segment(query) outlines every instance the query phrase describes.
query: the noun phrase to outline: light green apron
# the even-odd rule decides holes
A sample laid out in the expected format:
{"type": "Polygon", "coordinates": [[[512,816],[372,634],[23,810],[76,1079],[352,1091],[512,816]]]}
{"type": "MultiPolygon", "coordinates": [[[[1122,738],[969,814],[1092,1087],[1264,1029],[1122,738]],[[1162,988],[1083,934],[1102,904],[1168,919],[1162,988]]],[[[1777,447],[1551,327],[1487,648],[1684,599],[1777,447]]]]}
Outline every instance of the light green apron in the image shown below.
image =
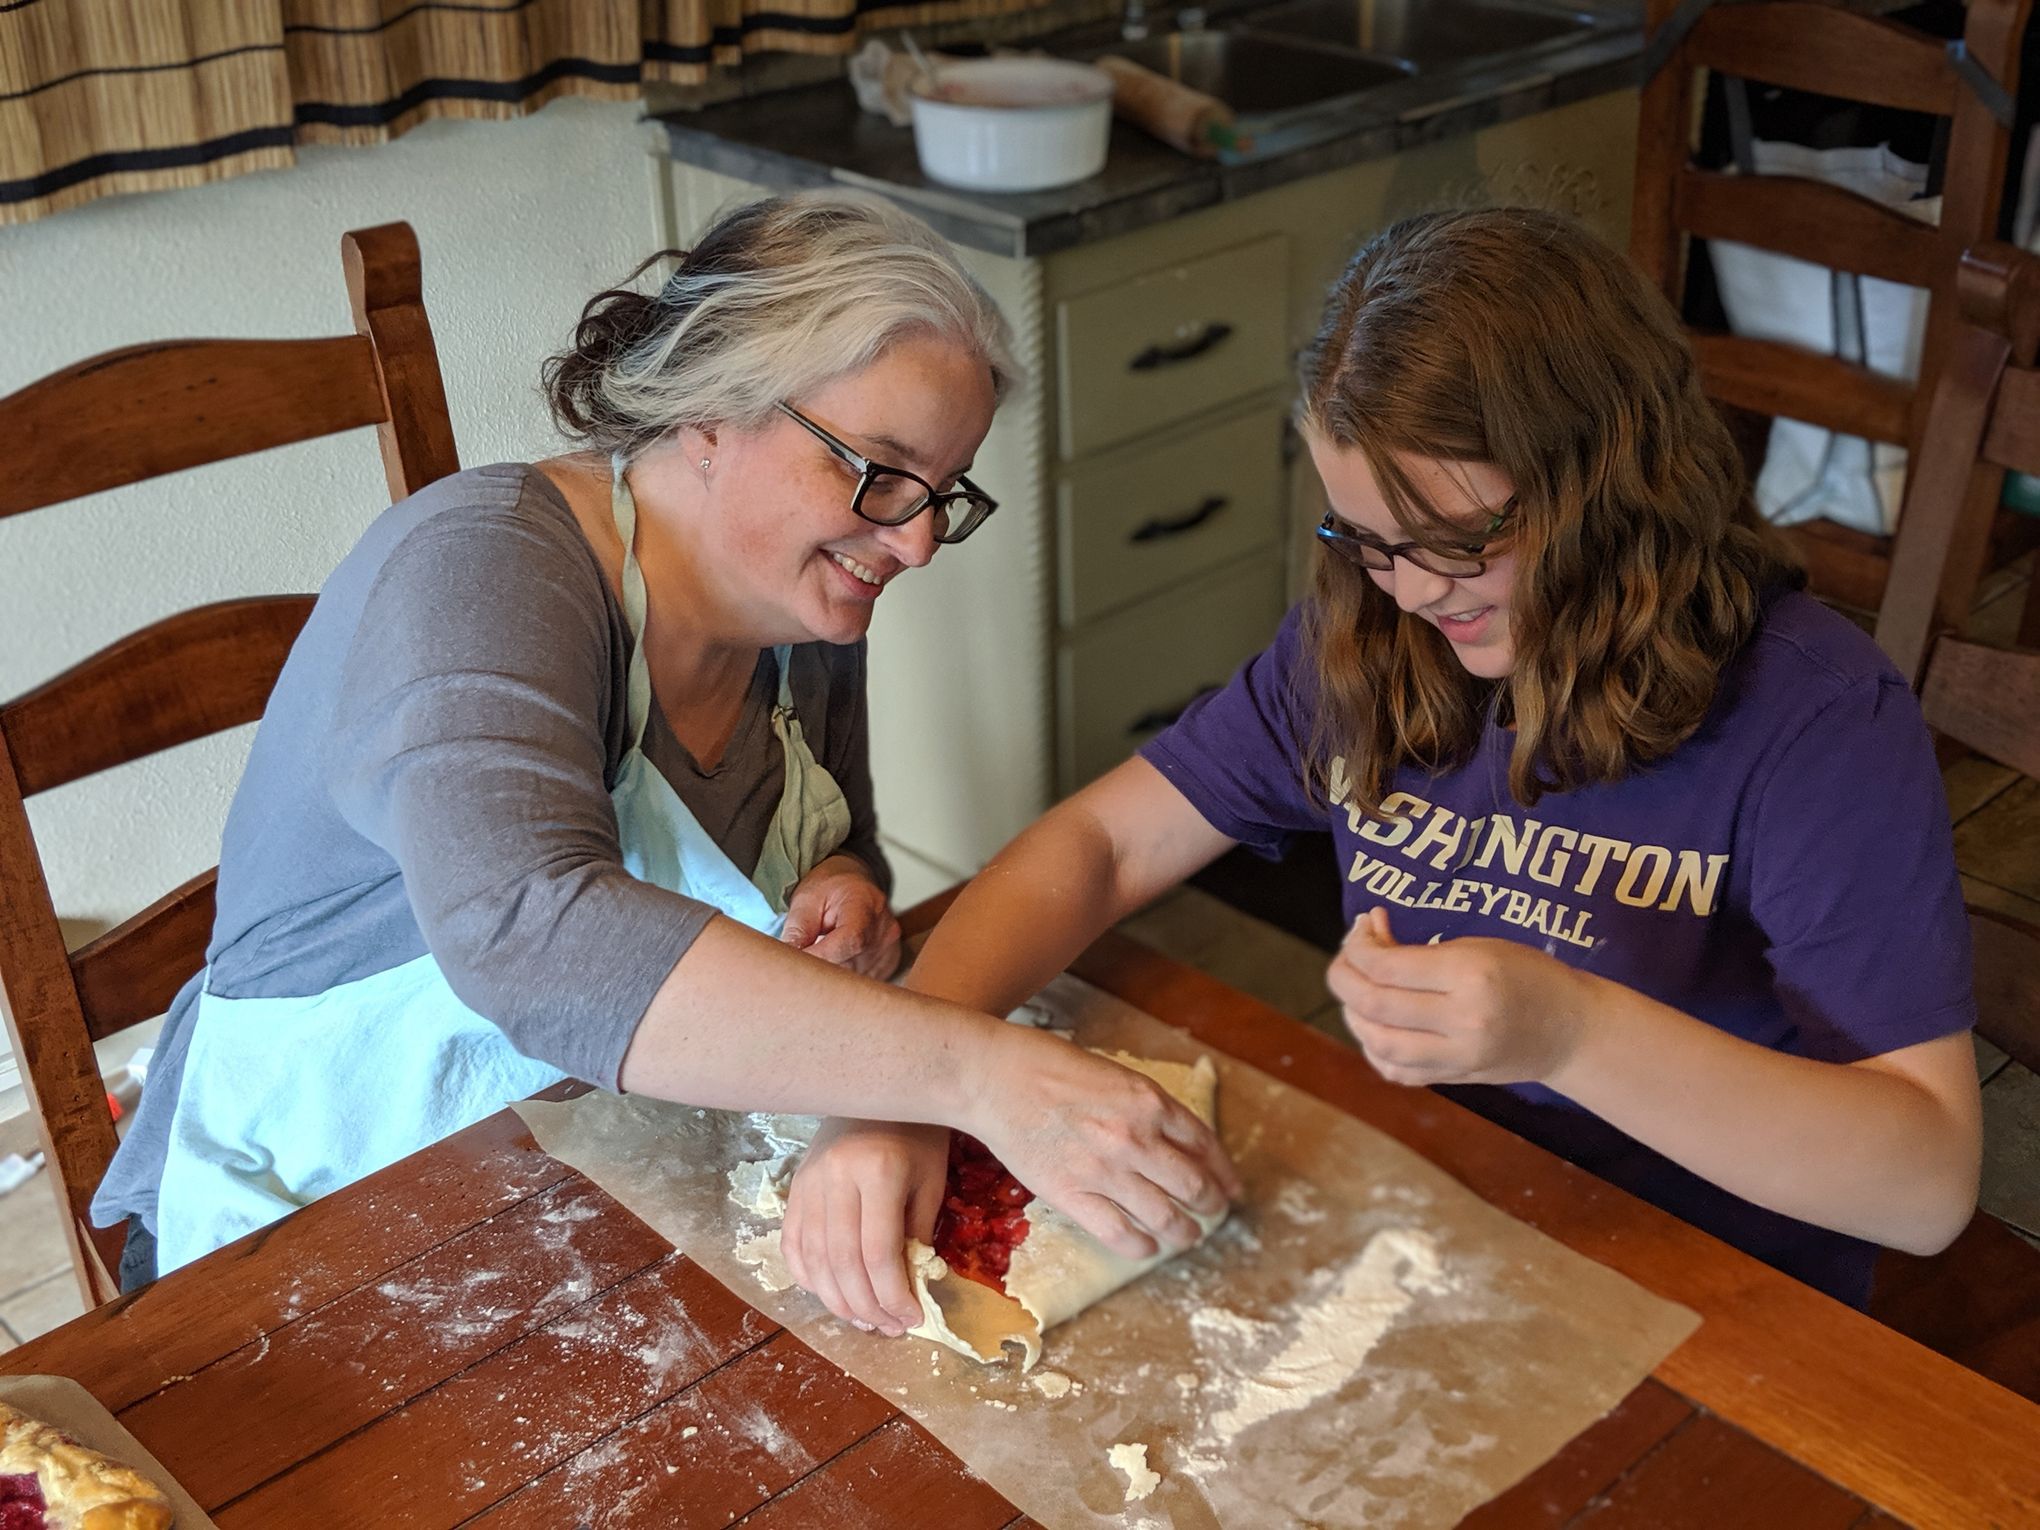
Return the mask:
{"type": "MultiPolygon", "coordinates": [[[[557,1081],[561,1071],[518,1052],[495,1024],[460,1002],[430,953],[399,966],[307,997],[232,998],[201,992],[173,1119],[158,1203],[158,1270],[164,1274],[557,1081]]],[[[629,742],[612,791],[625,868],[635,877],[704,902],[752,928],[778,935],[793,885],[848,838],[851,817],[841,789],[808,748],[792,705],[789,648],[775,650],[779,690],[771,721],[785,753],[785,786],[753,876],[746,877],[707,833],[641,749],[653,696],[642,641],[648,596],[635,552],[636,508],[619,460],[613,462],[613,514],[626,552],[621,585],[631,644],[627,691],[629,742]]]]}

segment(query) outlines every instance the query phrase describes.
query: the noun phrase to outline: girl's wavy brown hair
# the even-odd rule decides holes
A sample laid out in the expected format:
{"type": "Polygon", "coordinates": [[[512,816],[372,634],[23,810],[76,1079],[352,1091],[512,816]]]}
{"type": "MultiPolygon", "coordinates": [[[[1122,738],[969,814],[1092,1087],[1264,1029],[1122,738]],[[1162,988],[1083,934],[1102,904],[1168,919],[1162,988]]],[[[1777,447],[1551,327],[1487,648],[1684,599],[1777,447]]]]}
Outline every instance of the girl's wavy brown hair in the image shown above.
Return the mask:
{"type": "Polygon", "coordinates": [[[1422,545],[1446,551],[1467,534],[1418,498],[1401,457],[1493,464],[1514,483],[1516,505],[1493,550],[1516,558],[1510,610],[1515,662],[1506,681],[1471,676],[1433,625],[1403,612],[1365,573],[1320,548],[1302,629],[1315,703],[1305,771],[1316,792],[1334,794],[1332,759],[1343,757],[1346,799],[1375,813],[1398,766],[1440,771],[1470,760],[1489,717],[1514,726],[1508,785],[1517,802],[1618,778],[1677,749],[1703,722],[1724,668],[1755,632],[1765,592],[1799,578],[1751,504],[1734,442],[1702,391],[1695,361],[1669,305],[1629,262],[1569,219],[1539,211],[1507,208],[1428,214],[1393,226],[1359,251],[1332,289],[1320,330],[1301,358],[1302,426],[1324,446],[1361,452],[1397,521],[1422,545]]]}

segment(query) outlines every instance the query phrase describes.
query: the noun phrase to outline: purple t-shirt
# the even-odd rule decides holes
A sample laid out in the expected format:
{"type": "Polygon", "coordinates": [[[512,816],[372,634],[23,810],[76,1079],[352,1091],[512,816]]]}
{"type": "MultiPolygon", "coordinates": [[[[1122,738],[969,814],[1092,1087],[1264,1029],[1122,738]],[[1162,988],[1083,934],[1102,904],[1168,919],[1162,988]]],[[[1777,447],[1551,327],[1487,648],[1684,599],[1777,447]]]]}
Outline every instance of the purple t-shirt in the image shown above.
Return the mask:
{"type": "MultiPolygon", "coordinates": [[[[1314,799],[1303,784],[1301,741],[1308,737],[1311,683],[1294,610],[1271,646],[1141,751],[1222,834],[1274,856],[1293,832],[1331,829],[1347,920],[1384,903],[1400,943],[1489,935],[1529,943],[1762,1046],[1831,1063],[1857,1060],[1965,1030],[1974,1022],[1969,940],[1946,803],[1928,732],[1910,690],[1867,635],[1802,593],[1773,598],[1758,633],[1725,672],[1710,716],[1682,749],[1618,782],[1547,796],[1527,812],[1507,791],[1509,731],[1490,724],[1468,764],[1436,776],[1408,767],[1394,775],[1386,823],[1314,799]]],[[[1711,1185],[1542,1085],[1444,1087],[1441,1093],[1801,1279],[1859,1306],[1867,1301],[1875,1246],[1767,1211],[1711,1185]]]]}

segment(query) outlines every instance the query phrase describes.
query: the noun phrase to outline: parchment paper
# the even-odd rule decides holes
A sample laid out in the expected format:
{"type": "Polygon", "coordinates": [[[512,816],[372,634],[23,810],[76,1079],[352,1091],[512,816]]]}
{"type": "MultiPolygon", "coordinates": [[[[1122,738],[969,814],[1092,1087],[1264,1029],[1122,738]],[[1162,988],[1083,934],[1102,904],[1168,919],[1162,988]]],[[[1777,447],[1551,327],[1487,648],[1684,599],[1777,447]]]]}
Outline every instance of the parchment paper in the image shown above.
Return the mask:
{"type": "MultiPolygon", "coordinates": [[[[1221,1133],[1247,1185],[1231,1219],[1205,1244],[1050,1332],[1041,1368],[1072,1379],[1070,1392],[1051,1399],[1013,1366],[984,1366],[928,1343],[858,1333],[799,1289],[770,1293],[732,1250],[770,1227],[729,1199],[733,1166],[775,1155],[798,1121],[707,1111],[603,1093],[518,1107],[542,1147],[586,1175],[736,1292],[911,1416],[1021,1509],[1048,1527],[1109,1525],[1446,1527],[1522,1478],[1622,1399],[1697,1327],[1699,1318],[1496,1210],[1388,1136],[1237,1061],[1217,1053],[1221,1133]],[[1127,1476],[1107,1463],[1111,1446],[1142,1443],[1162,1483],[1143,1502],[1126,1501],[1127,1476]],[[1408,1254],[1436,1252],[1436,1275],[1408,1254]]],[[[1191,1037],[1067,975],[1034,1002],[1085,1044],[1189,1062],[1205,1051],[1191,1037]]]]}
{"type": "Polygon", "coordinates": [[[218,1530],[214,1522],[164,1468],[83,1386],[68,1377],[40,1375],[0,1377],[0,1401],[48,1424],[81,1443],[145,1475],[163,1491],[172,1505],[176,1530],[218,1530]]]}

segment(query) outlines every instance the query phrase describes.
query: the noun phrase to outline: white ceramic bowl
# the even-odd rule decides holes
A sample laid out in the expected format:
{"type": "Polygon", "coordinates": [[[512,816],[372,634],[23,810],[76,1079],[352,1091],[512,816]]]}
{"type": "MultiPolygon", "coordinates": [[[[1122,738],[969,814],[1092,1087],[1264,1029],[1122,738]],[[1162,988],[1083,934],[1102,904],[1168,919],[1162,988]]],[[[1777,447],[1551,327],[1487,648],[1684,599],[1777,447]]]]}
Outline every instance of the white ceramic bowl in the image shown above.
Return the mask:
{"type": "Polygon", "coordinates": [[[959,61],[941,65],[934,82],[917,81],[910,93],[915,140],[922,171],[931,179],[953,187],[995,191],[1031,191],[1066,185],[1098,173],[1105,163],[1111,122],[1112,76],[1090,65],[1048,58],[1017,57],[959,61]]]}

